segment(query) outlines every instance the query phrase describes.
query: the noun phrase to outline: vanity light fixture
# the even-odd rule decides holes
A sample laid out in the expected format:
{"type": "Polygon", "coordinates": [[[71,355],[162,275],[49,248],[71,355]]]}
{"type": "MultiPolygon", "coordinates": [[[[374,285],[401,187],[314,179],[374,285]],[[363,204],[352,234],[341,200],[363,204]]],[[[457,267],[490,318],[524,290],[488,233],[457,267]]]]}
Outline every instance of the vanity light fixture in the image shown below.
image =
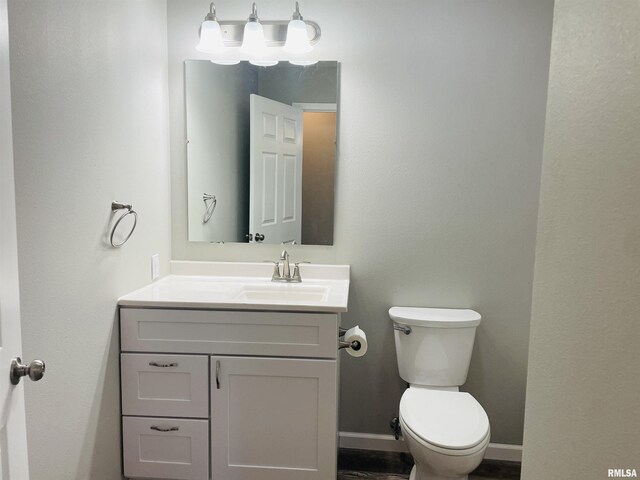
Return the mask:
{"type": "Polygon", "coordinates": [[[287,60],[296,65],[311,65],[317,63],[317,60],[309,60],[306,54],[313,50],[313,46],[319,41],[321,33],[320,28],[314,21],[304,21],[297,1],[295,10],[290,20],[261,21],[258,16],[256,3],[253,3],[251,13],[246,21],[219,21],[216,16],[214,3],[210,4],[210,12],[206,17],[201,27],[200,42],[196,48],[200,51],[213,55],[211,61],[218,64],[227,65],[237,64],[241,58],[249,60],[252,64],[260,66],[270,66],[278,63],[278,58],[287,60]]]}

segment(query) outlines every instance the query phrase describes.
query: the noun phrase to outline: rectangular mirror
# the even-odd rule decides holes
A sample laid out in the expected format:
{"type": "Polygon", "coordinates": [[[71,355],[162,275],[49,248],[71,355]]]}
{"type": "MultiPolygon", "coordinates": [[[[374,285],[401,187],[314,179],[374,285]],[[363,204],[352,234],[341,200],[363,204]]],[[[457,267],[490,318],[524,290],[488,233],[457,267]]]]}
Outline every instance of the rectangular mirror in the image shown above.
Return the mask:
{"type": "Polygon", "coordinates": [[[255,66],[245,62],[234,65],[218,65],[206,60],[187,60],[185,64],[186,118],[188,177],[188,232],[190,241],[326,245],[333,245],[334,185],[337,146],[338,62],[327,61],[308,66],[299,66],[284,62],[268,68],[255,66]]]}

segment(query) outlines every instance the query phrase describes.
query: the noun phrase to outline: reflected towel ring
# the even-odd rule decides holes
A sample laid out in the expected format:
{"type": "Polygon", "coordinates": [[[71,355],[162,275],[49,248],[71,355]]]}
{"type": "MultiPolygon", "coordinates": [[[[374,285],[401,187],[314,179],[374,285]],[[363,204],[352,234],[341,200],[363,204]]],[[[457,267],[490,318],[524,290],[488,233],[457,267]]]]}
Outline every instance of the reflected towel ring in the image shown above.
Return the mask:
{"type": "Polygon", "coordinates": [[[204,193],[203,196],[203,201],[205,205],[205,214],[204,212],[202,223],[205,224],[210,220],[215,210],[217,204],[217,200],[215,195],[204,193]],[[206,203],[211,200],[211,203],[206,203]]]}
{"type": "Polygon", "coordinates": [[[112,202],[112,207],[111,205],[112,212],[123,209],[126,210],[117,220],[112,228],[110,236],[110,243],[113,247],[117,248],[121,246],[126,243],[133,233],[136,227],[137,223],[137,213],[132,209],[132,205],[128,204],[124,204],[117,202],[112,202]],[[132,213],[134,217],[134,222],[130,232],[126,236],[122,241],[118,243],[114,243],[114,235],[119,224],[124,218],[132,213]]]}

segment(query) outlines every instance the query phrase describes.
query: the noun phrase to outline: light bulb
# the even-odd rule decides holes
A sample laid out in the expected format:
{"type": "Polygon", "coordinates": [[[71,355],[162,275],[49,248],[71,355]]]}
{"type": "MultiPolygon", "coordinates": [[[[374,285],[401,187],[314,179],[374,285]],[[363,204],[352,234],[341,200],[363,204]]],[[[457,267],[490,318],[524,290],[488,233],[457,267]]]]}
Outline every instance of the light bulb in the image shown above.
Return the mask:
{"type": "Polygon", "coordinates": [[[302,20],[292,19],[288,24],[286,41],[283,49],[286,53],[295,54],[302,54],[307,53],[313,50],[313,48],[310,44],[308,39],[306,23],[302,20]]]}
{"type": "Polygon", "coordinates": [[[203,21],[200,34],[200,41],[196,47],[197,50],[206,53],[216,53],[225,48],[222,38],[221,28],[217,21],[203,21]]]}

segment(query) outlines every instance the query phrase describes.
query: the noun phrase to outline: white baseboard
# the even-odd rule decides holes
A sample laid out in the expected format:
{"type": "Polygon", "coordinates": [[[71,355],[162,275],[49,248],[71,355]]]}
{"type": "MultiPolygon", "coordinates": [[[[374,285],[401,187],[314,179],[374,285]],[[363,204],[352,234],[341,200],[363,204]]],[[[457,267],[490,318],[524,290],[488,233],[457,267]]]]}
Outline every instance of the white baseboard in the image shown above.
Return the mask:
{"type": "MultiPolygon", "coordinates": [[[[345,432],[340,431],[339,434],[339,448],[345,448],[394,452],[407,452],[408,450],[403,439],[397,440],[391,435],[345,432]]],[[[485,459],[517,462],[521,462],[522,456],[522,446],[505,444],[490,443],[485,454],[485,459]]]]}
{"type": "Polygon", "coordinates": [[[339,448],[346,448],[366,450],[371,450],[391,452],[409,452],[403,439],[395,440],[394,435],[372,434],[365,433],[345,432],[339,431],[339,448]]]}
{"type": "Polygon", "coordinates": [[[518,445],[490,443],[485,454],[485,459],[495,460],[517,462],[522,462],[522,446],[518,445]]]}

